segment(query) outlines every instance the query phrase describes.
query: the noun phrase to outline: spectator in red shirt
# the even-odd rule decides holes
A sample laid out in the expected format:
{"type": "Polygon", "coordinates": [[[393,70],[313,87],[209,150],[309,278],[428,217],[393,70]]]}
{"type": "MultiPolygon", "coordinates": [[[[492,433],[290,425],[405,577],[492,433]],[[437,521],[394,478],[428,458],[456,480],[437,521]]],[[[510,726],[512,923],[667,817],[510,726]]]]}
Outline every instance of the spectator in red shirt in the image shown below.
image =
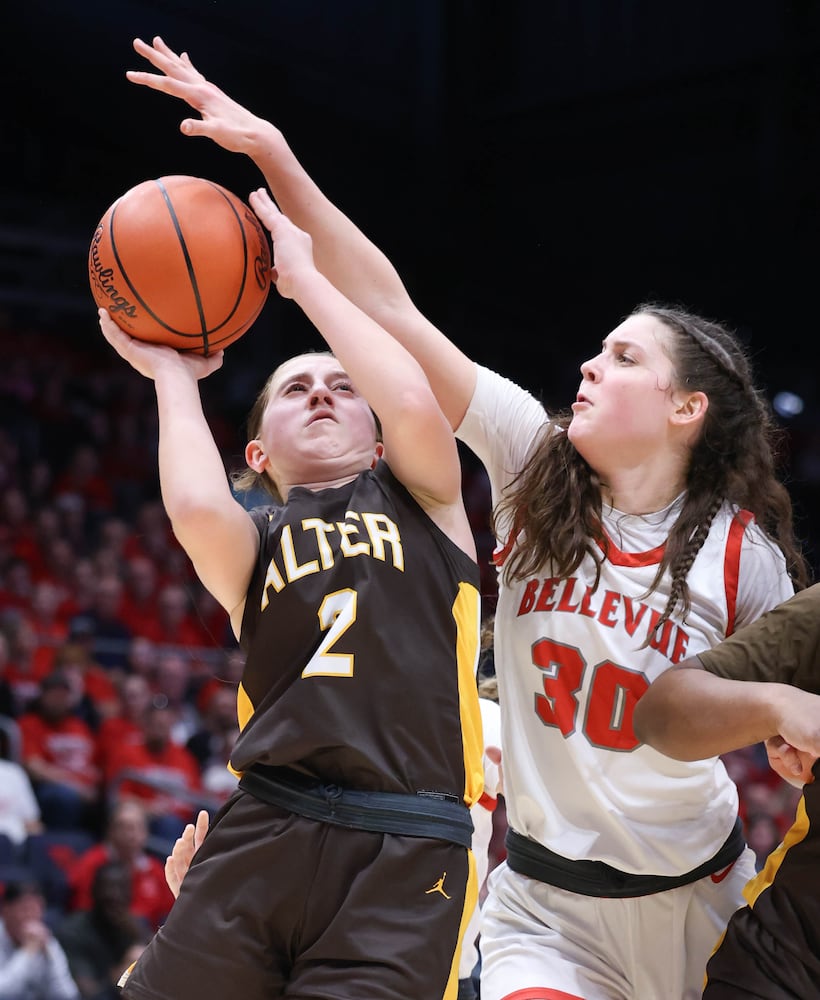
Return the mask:
{"type": "Polygon", "coordinates": [[[104,840],[90,848],[80,856],[72,870],[69,908],[74,911],[91,909],[93,881],[96,871],[104,863],[118,861],[126,867],[131,877],[131,900],[129,908],[132,915],[144,919],[155,931],[164,920],[173,902],[173,896],[166,882],[163,863],[147,850],[149,835],[147,818],[144,806],[133,799],[122,799],[112,806],[107,822],[104,840]]]}
{"type": "Polygon", "coordinates": [[[37,638],[37,648],[34,656],[42,663],[44,671],[50,672],[53,668],[57,651],[68,636],[68,627],[59,616],[59,608],[63,598],[61,591],[53,582],[43,579],[36,583],[33,589],[30,607],[27,615],[37,638]]]}
{"type": "Polygon", "coordinates": [[[121,609],[121,617],[134,636],[145,636],[152,628],[157,615],[157,595],[159,584],[158,572],[155,563],[147,555],[137,554],[127,559],[125,571],[125,588],[123,594],[121,609]]]}
{"type": "Polygon", "coordinates": [[[102,720],[97,735],[103,778],[106,783],[113,777],[112,769],[117,763],[116,757],[124,747],[141,744],[143,740],[144,724],[145,716],[152,702],[153,690],[147,678],[143,674],[136,673],[127,675],[121,679],[118,689],[119,709],[114,715],[102,720]]]}
{"type": "Polygon", "coordinates": [[[159,591],[157,605],[157,616],[144,635],[158,645],[178,646],[184,649],[201,648],[203,644],[203,636],[192,615],[192,602],[185,587],[177,583],[166,583],[159,591]]]}
{"type": "Polygon", "coordinates": [[[40,696],[32,710],[22,715],[18,721],[22,744],[22,762],[32,782],[45,825],[52,829],[85,829],[95,833],[98,828],[101,787],[96,737],[89,726],[73,712],[73,696],[71,681],[60,672],[53,672],[42,681],[40,696]]]}
{"type": "Polygon", "coordinates": [[[111,674],[92,658],[87,644],[71,641],[64,644],[56,652],[55,669],[66,675],[71,682],[74,690],[76,714],[83,718],[96,733],[102,721],[118,712],[120,707],[119,694],[111,674]]]}
{"type": "Polygon", "coordinates": [[[16,714],[21,714],[29,709],[30,705],[39,697],[42,681],[49,671],[48,658],[37,655],[37,636],[31,623],[25,613],[18,611],[4,615],[3,629],[8,642],[8,661],[4,670],[4,676],[13,694],[16,714]]]}
{"type": "Polygon", "coordinates": [[[171,735],[174,722],[173,712],[166,705],[152,704],[146,712],[142,740],[138,743],[122,747],[112,763],[110,771],[112,776],[108,786],[108,799],[135,798],[145,805],[148,815],[150,832],[170,846],[189,822],[193,822],[198,808],[203,803],[200,771],[197,760],[187,748],[174,742],[171,735]]]}

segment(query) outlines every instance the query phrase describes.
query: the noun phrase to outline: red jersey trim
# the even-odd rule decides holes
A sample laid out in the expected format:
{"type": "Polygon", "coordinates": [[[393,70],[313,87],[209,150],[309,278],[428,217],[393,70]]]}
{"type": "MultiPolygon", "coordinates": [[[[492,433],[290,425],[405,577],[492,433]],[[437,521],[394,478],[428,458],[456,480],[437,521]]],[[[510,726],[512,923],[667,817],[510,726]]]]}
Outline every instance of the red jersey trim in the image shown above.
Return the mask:
{"type": "Polygon", "coordinates": [[[606,545],[599,540],[598,544],[605,556],[613,565],[633,568],[658,564],[662,560],[666,545],[665,542],[651,550],[641,553],[628,553],[621,551],[606,531],[606,545]]]}
{"type": "Polygon", "coordinates": [[[727,608],[727,626],[726,635],[730,636],[734,632],[735,626],[739,576],[739,568],[743,536],[747,526],[754,521],[754,515],[749,510],[739,510],[735,515],[730,525],[724,557],[724,577],[727,608]]]}
{"type": "Polygon", "coordinates": [[[497,807],[497,798],[493,797],[486,792],[483,792],[477,803],[489,812],[494,812],[497,807]]]}

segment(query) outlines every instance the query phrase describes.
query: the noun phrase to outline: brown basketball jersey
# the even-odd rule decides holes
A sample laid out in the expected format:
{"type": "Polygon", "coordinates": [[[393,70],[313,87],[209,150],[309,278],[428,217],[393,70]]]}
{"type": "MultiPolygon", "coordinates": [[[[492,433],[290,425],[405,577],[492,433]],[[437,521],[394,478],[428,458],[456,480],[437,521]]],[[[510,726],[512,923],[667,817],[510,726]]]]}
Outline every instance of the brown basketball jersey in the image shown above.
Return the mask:
{"type": "Polygon", "coordinates": [[[820,762],[814,765],[814,782],[805,785],[803,797],[798,804],[796,819],[781,845],[770,854],[761,872],[743,890],[749,904],[733,914],[722,940],[707,965],[707,981],[703,996],[709,1000],[726,1000],[737,997],[752,997],[764,1000],[798,1000],[820,996],[820,839],[817,832],[820,821],[820,762]]]}
{"type": "Polygon", "coordinates": [[[434,791],[471,805],[480,797],[482,777],[481,723],[475,679],[479,637],[478,565],[435,525],[382,461],[347,485],[315,492],[300,487],[291,490],[285,506],[258,508],[251,512],[262,537],[259,558],[249,588],[239,641],[248,656],[239,695],[240,732],[230,763],[240,773],[255,763],[295,767],[324,781],[355,789],[411,793],[434,791]]]}

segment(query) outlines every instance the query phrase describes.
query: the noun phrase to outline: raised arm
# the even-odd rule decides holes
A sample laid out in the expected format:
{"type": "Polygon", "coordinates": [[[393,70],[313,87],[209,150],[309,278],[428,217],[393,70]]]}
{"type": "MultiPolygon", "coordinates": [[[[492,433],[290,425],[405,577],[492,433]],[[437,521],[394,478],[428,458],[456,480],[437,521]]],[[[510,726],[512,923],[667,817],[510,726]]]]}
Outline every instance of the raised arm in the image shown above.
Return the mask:
{"type": "Polygon", "coordinates": [[[202,583],[230,614],[236,631],[258,547],[258,534],[248,514],[232,495],[223,461],[202,410],[198,381],[222,365],[222,352],[205,359],[197,355],[185,355],[168,347],[140,342],[122,331],[104,310],[99,310],[100,326],[104,336],[117,352],[140,373],[153,380],[156,393],[159,421],[159,469],[162,498],[176,537],[191,560],[202,583]]]}
{"type": "Polygon", "coordinates": [[[276,288],[283,297],[294,299],[327,342],[361,394],[379,417],[382,425],[386,459],[395,475],[412,493],[442,529],[468,553],[475,556],[474,544],[461,497],[461,468],[455,440],[420,365],[392,336],[344,295],[315,267],[310,236],[284,216],[263,188],[251,193],[250,203],[260,220],[272,231],[276,288]]]}
{"type": "Polygon", "coordinates": [[[350,300],[399,340],[421,365],[452,429],[460,424],[475,387],[475,365],[417,310],[392,263],[322,192],[301,165],[278,128],[239,105],[197,71],[186,53],[178,55],[157,37],[151,45],[137,38],[133,48],[160,72],[128,71],[128,80],[186,101],[201,117],[183,119],[180,128],[184,135],[209,137],[227,150],[248,155],[261,171],[271,192],[285,215],[312,236],[315,262],[320,271],[350,300]]]}

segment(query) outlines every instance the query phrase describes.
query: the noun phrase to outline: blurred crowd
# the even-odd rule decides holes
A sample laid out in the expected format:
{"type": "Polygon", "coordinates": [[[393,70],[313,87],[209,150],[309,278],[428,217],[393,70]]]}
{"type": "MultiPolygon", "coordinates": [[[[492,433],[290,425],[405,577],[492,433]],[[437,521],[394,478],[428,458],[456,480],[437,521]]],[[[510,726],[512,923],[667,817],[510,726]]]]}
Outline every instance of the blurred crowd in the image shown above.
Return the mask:
{"type": "MultiPolygon", "coordinates": [[[[245,661],[222,610],[198,582],[168,523],[160,498],[156,467],[157,431],[155,405],[150,385],[116,358],[33,331],[17,336],[18,349],[7,353],[0,374],[0,881],[6,888],[0,924],[0,962],[7,974],[14,943],[28,934],[29,950],[44,956],[55,939],[64,950],[79,996],[101,1000],[115,995],[115,975],[161,923],[172,901],[162,873],[164,859],[182,828],[203,807],[212,814],[235,788],[236,778],[226,765],[237,733],[236,691],[245,661]]],[[[762,861],[788,828],[799,793],[773,775],[760,746],[726,756],[726,762],[739,786],[748,840],[762,861]]],[[[234,385],[226,374],[203,385],[206,407],[229,472],[243,460],[245,415],[232,401],[246,405],[257,386],[234,385]]],[[[495,593],[488,480],[477,460],[464,453],[464,495],[478,544],[485,611],[492,613],[495,593]]],[[[490,867],[503,858],[504,808],[498,810],[490,867]]],[[[0,972],[0,1000],[15,995],[0,972]]],[[[64,995],[52,985],[52,998],[64,995]]]]}

